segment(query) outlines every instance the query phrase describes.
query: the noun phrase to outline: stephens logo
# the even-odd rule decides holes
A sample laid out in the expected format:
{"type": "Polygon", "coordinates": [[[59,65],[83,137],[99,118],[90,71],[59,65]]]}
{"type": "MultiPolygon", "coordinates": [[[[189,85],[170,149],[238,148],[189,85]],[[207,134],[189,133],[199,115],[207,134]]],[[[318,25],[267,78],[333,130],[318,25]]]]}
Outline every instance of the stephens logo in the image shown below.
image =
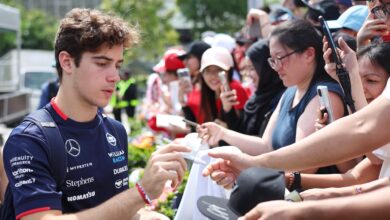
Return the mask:
{"type": "Polygon", "coordinates": [[[113,145],[111,146],[116,146],[116,138],[112,135],[108,133],[106,133],[106,138],[109,144],[113,145]]]}
{"type": "Polygon", "coordinates": [[[83,178],[78,179],[80,180],[66,180],[66,187],[70,188],[73,187],[78,187],[89,184],[94,182],[94,177],[90,177],[85,179],[83,178]]]}
{"type": "Polygon", "coordinates": [[[80,153],[81,149],[80,145],[76,140],[72,139],[68,139],[67,141],[66,139],[65,146],[66,150],[68,154],[74,157],[77,157],[80,153]]]}

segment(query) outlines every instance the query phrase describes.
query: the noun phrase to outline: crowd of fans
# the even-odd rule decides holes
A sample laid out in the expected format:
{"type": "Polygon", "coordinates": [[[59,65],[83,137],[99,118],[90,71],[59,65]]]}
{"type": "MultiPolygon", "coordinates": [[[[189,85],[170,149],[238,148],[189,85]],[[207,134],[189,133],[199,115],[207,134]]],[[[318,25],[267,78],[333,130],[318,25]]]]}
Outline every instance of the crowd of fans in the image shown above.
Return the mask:
{"type": "MultiPolygon", "coordinates": [[[[123,107],[131,117],[137,104],[142,117],[153,132],[162,134],[170,139],[182,138],[193,131],[211,148],[196,156],[207,165],[194,162],[183,197],[176,219],[198,219],[202,216],[196,208],[196,199],[203,195],[216,195],[228,198],[230,190],[235,186],[242,170],[252,167],[266,167],[284,171],[285,186],[290,191],[298,191],[301,202],[274,201],[261,203],[245,214],[241,219],[365,219],[370,216],[376,219],[388,219],[390,215],[388,211],[390,189],[389,140],[388,126],[390,121],[389,107],[390,87],[388,80],[390,73],[390,2],[386,0],[353,1],[349,0],[284,0],[281,6],[271,9],[252,9],[248,12],[245,26],[233,37],[223,33],[206,32],[201,39],[185,47],[179,46],[168,48],[148,78],[146,96],[139,104],[132,95],[126,103],[117,100],[134,92],[126,92],[133,83],[125,77],[113,96],[114,114],[119,121],[123,107]],[[341,60],[343,69],[347,71],[356,113],[346,103],[346,89],[341,85],[338,75],[341,67],[336,65],[329,42],[324,37],[318,16],[326,20],[337,46],[336,52],[341,60]],[[182,127],[173,122],[167,126],[159,126],[159,115],[176,115],[195,123],[182,127]],[[318,86],[326,86],[329,92],[328,98],[331,104],[331,112],[321,105],[317,91],[318,86]],[[330,113],[335,121],[330,123],[330,113]]],[[[160,186],[175,173],[174,184],[178,184],[182,178],[184,163],[183,159],[172,159],[176,151],[189,151],[174,145],[170,145],[165,149],[159,150],[151,161],[159,160],[170,164],[163,176],[150,164],[144,178],[150,178],[152,171],[156,174],[153,180],[159,179],[160,186]],[[173,168],[175,163],[181,165],[173,168]]],[[[148,195],[153,188],[153,200],[162,193],[152,182],[142,181],[149,188],[143,189],[140,181],[137,187],[146,204],[150,202],[148,195]]],[[[6,181],[2,175],[0,199],[3,199],[6,181]]],[[[181,143],[178,139],[174,143],[181,143]]]]}
{"type": "MultiPolygon", "coordinates": [[[[195,131],[211,148],[218,147],[218,152],[223,152],[224,146],[229,145],[236,146],[246,156],[240,157],[241,163],[231,163],[229,153],[209,153],[214,157],[221,157],[225,159],[213,162],[203,172],[223,187],[232,188],[238,175],[243,168],[254,166],[267,166],[286,170],[285,175],[286,185],[289,190],[299,190],[302,200],[317,200],[365,193],[388,184],[386,146],[372,152],[368,151],[348,157],[316,163],[318,166],[301,164],[300,170],[288,165],[276,165],[256,164],[253,159],[272,151],[277,152],[286,146],[299,142],[319,130],[327,126],[329,115],[320,104],[316,90],[317,86],[327,86],[332,107],[332,113],[335,120],[350,115],[355,115],[346,104],[343,88],[339,84],[335,64],[331,57],[331,50],[324,36],[318,17],[324,17],[332,33],[334,40],[339,47],[338,52],[344,66],[349,73],[354,105],[359,110],[379,96],[385,89],[390,72],[388,65],[390,43],[388,43],[390,34],[389,3],[385,1],[295,1],[285,0],[281,6],[270,11],[263,9],[252,9],[248,12],[246,25],[234,39],[223,34],[209,34],[201,41],[192,43],[184,54],[178,52],[178,57],[190,71],[192,86],[178,78],[180,86],[179,92],[181,112],[176,113],[201,125],[195,128],[191,126],[180,133],[195,131]],[[226,79],[220,79],[219,72],[225,72],[226,79]],[[229,88],[225,89],[224,80],[228,82],[229,88]],[[221,165],[228,162],[229,169],[221,165]],[[254,36],[253,30],[259,31],[254,36]]],[[[177,135],[175,128],[166,128],[165,132],[173,138],[177,135]]],[[[200,181],[201,173],[190,176],[189,181],[200,181]]],[[[289,208],[286,204],[283,217],[296,217],[288,213],[289,208]]],[[[344,143],[337,143],[333,148],[345,148],[344,143]]],[[[196,210],[185,216],[199,217],[196,210]]],[[[166,109],[173,109],[172,103],[165,102],[166,109]]],[[[320,148],[316,157],[320,162],[322,153],[320,148]]],[[[198,195],[210,194],[209,188],[205,190],[198,195]]],[[[274,214],[264,208],[257,212],[262,212],[274,214]]],[[[258,219],[252,216],[248,214],[248,219],[258,219]]],[[[302,157],[307,153],[301,150],[302,157]]],[[[190,193],[193,189],[185,189],[190,193]]],[[[313,153],[316,147],[313,143],[313,153]]],[[[190,206],[185,203],[181,206],[190,206]]]]}

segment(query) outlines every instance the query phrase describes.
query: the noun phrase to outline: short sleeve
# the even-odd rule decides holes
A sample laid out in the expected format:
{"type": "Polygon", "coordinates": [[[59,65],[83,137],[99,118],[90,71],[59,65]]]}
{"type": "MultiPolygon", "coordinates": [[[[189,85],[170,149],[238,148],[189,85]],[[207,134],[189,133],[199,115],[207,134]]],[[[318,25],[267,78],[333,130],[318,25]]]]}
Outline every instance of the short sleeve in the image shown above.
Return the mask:
{"type": "Polygon", "coordinates": [[[31,123],[24,122],[15,129],[11,134],[4,147],[4,165],[11,189],[14,205],[16,215],[18,219],[28,214],[41,211],[50,210],[62,210],[61,199],[61,192],[58,191],[56,182],[51,173],[52,173],[48,159],[47,145],[39,128],[31,123]]]}

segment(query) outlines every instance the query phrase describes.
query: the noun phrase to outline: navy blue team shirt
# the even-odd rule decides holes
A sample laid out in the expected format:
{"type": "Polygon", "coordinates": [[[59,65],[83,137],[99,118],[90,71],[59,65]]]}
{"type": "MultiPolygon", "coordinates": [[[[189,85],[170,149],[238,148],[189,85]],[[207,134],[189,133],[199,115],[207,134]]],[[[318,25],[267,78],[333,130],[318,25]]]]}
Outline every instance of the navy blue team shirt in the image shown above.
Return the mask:
{"type": "Polygon", "coordinates": [[[52,171],[48,161],[47,143],[41,130],[35,125],[30,122],[24,122],[13,130],[4,148],[4,163],[12,192],[17,219],[32,213],[48,210],[60,210],[64,213],[71,213],[97,206],[117,194],[128,189],[127,135],[123,126],[114,128],[99,112],[91,122],[80,123],[73,120],[64,115],[53,102],[46,106],[59,128],[64,141],[67,153],[67,169],[65,181],[61,186],[57,186],[56,182],[52,175],[52,171]]]}

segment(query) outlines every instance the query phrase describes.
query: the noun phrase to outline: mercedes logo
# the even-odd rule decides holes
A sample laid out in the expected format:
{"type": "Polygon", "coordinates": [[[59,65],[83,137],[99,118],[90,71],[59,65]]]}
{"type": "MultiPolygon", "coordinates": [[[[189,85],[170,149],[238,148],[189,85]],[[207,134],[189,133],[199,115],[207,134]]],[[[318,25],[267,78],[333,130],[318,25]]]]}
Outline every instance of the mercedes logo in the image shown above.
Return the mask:
{"type": "Polygon", "coordinates": [[[80,145],[76,140],[72,139],[68,139],[67,141],[66,139],[65,146],[66,150],[68,154],[74,157],[77,157],[79,155],[81,150],[80,145]]]}

